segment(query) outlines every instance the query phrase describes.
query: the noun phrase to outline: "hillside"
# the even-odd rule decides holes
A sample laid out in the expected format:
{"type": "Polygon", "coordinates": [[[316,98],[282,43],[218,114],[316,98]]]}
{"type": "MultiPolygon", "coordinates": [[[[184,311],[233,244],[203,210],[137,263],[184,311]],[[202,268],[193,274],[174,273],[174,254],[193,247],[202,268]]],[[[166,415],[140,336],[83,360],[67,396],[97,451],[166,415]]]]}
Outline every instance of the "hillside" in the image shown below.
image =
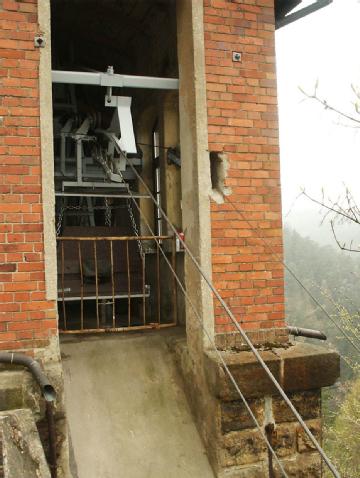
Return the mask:
{"type": "MultiPolygon", "coordinates": [[[[354,332],[359,337],[359,327],[358,323],[360,307],[359,282],[360,276],[360,254],[343,252],[334,246],[326,245],[321,245],[307,237],[303,237],[293,229],[285,228],[284,234],[285,252],[285,262],[330,314],[334,322],[353,338],[360,347],[360,341],[354,336],[354,332]]],[[[289,324],[322,330],[328,337],[327,346],[334,347],[348,360],[352,360],[355,356],[356,351],[331,321],[305,292],[288,272],[286,272],[285,290],[287,319],[289,324]]],[[[348,377],[351,372],[342,362],[342,377],[348,377]]]]}

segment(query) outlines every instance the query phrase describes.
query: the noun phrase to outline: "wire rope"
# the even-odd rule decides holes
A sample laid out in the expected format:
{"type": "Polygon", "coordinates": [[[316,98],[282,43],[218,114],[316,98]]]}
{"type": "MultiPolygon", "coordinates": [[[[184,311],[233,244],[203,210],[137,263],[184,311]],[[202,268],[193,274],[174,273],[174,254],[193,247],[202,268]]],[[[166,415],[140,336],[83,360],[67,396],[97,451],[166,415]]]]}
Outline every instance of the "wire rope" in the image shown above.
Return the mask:
{"type": "Polygon", "coordinates": [[[220,303],[238,331],[265,371],[283,399],[287,404],[302,427],[319,453],[329,469],[336,478],[340,478],[339,473],[326,454],[288,397],[251,341],[244,330],[238,322],[230,309],[217,290],[208,276],[202,269],[199,263],[174,226],[169,219],[162,207],[158,204],[149,187],[128,159],[126,158],[128,164],[135,175],[142,184],[152,200],[159,210],[170,228],[176,236],[186,252],[201,275],[213,293],[220,303]]]}

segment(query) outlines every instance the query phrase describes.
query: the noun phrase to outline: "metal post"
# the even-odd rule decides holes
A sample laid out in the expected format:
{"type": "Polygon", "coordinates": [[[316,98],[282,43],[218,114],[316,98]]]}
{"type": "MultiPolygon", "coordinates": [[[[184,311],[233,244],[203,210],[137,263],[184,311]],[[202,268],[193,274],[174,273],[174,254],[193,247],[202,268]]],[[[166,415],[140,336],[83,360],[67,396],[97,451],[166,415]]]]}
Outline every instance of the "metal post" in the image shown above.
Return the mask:
{"type": "Polygon", "coordinates": [[[81,284],[80,282],[81,302],[81,330],[83,330],[84,320],[84,299],[83,301],[84,293],[84,286],[83,273],[82,258],[81,247],[81,243],[82,242],[78,241],[78,252],[79,258],[80,276],[81,284]]]}
{"type": "Polygon", "coordinates": [[[176,237],[174,234],[172,241],[172,265],[174,272],[172,276],[173,280],[173,320],[174,324],[177,324],[177,288],[176,273],[177,275],[176,268],[176,237]]]}
{"type": "Polygon", "coordinates": [[[146,271],[145,266],[145,255],[144,255],[141,257],[142,261],[142,299],[143,325],[147,324],[146,323],[146,307],[145,288],[145,282],[146,280],[145,275],[146,271]]]}
{"type": "Polygon", "coordinates": [[[132,326],[131,325],[131,291],[130,272],[129,253],[129,243],[130,242],[126,241],[126,250],[127,268],[128,288],[128,327],[132,326]]]}
{"type": "Polygon", "coordinates": [[[65,298],[64,293],[65,295],[64,275],[64,244],[65,243],[61,242],[61,272],[62,292],[62,301],[63,315],[64,325],[64,329],[67,330],[67,326],[66,309],[65,298]]]}
{"type": "Polygon", "coordinates": [[[114,267],[113,248],[113,241],[111,241],[110,244],[110,248],[111,268],[112,288],[112,325],[114,329],[115,327],[115,292],[114,273],[114,267]]]}
{"type": "Polygon", "coordinates": [[[98,330],[100,328],[99,313],[99,302],[98,283],[98,276],[97,257],[97,245],[96,241],[93,242],[94,250],[95,272],[95,276],[96,294],[96,314],[97,326],[98,330]]]}
{"type": "Polygon", "coordinates": [[[82,182],[82,140],[80,139],[79,138],[76,142],[76,152],[77,172],[77,182],[80,183],[82,182]]]}
{"type": "Polygon", "coordinates": [[[158,322],[159,326],[161,322],[161,306],[160,277],[160,254],[159,248],[160,250],[160,246],[158,243],[157,248],[156,260],[157,278],[157,308],[158,322]]]}

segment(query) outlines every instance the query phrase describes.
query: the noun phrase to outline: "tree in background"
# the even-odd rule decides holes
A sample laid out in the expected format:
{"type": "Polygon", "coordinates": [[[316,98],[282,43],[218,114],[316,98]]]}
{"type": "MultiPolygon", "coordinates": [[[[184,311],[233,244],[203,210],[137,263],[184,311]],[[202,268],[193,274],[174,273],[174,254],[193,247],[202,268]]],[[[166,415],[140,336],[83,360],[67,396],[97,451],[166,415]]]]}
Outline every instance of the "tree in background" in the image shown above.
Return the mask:
{"type": "Polygon", "coordinates": [[[285,290],[287,318],[290,324],[302,327],[318,329],[325,333],[328,338],[327,345],[331,348],[336,348],[342,357],[341,368],[341,381],[333,387],[324,391],[323,401],[324,434],[323,441],[324,447],[344,478],[360,478],[359,460],[360,454],[360,398],[359,354],[334,324],[334,321],[360,348],[360,297],[359,293],[360,255],[345,253],[332,246],[322,246],[310,239],[303,237],[295,231],[285,227],[284,233],[285,245],[285,259],[288,266],[297,273],[306,287],[325,308],[333,320],[331,321],[325,316],[321,308],[317,307],[298,285],[292,276],[286,271],[285,290]],[[341,445],[347,442],[346,449],[341,445]]]}
{"type": "MultiPolygon", "coordinates": [[[[345,187],[344,194],[335,200],[325,197],[324,190],[321,199],[317,199],[310,196],[304,190],[302,194],[325,210],[324,219],[329,218],[333,234],[337,245],[343,250],[351,252],[360,252],[360,244],[353,244],[353,241],[347,242],[340,241],[337,232],[337,227],[345,223],[350,223],[360,225],[360,209],[349,189],[345,187]]],[[[299,88],[307,99],[315,101],[325,109],[334,114],[340,119],[339,124],[340,126],[360,129],[360,89],[351,84],[351,88],[354,96],[353,109],[353,113],[349,114],[343,111],[331,104],[325,99],[318,94],[318,88],[319,84],[317,80],[312,94],[307,93],[301,88],[299,88]]]]}
{"type": "MultiPolygon", "coordinates": [[[[345,188],[344,194],[335,200],[325,197],[324,191],[320,199],[312,198],[304,190],[301,194],[320,206],[324,212],[323,220],[329,220],[335,241],[341,252],[328,246],[323,247],[293,231],[285,230],[285,247],[288,264],[294,263],[293,267],[301,277],[306,277],[307,286],[314,294],[320,303],[325,305],[337,327],[332,323],[325,321],[323,312],[310,303],[304,307],[303,291],[296,290],[292,277],[287,277],[286,295],[288,319],[297,325],[318,328],[328,335],[330,342],[339,352],[343,359],[342,380],[335,390],[325,391],[324,410],[325,421],[324,446],[344,478],[360,478],[360,358],[358,350],[360,346],[360,296],[359,292],[360,266],[360,245],[351,240],[342,240],[339,236],[339,228],[344,224],[352,224],[360,227],[360,209],[349,189],[345,188]],[[339,331],[339,327],[351,340],[355,347],[339,331]],[[345,254],[345,250],[355,254],[345,254]]],[[[324,108],[338,117],[340,125],[353,128],[360,128],[360,89],[352,85],[354,97],[353,112],[347,113],[331,104],[318,94],[318,81],[311,95],[300,89],[307,98],[317,102],[324,108]]]]}
{"type": "Polygon", "coordinates": [[[327,429],[327,448],[335,463],[338,467],[344,478],[359,478],[360,474],[360,402],[359,398],[360,394],[360,377],[353,384],[350,390],[341,406],[338,414],[332,426],[327,429]]]}

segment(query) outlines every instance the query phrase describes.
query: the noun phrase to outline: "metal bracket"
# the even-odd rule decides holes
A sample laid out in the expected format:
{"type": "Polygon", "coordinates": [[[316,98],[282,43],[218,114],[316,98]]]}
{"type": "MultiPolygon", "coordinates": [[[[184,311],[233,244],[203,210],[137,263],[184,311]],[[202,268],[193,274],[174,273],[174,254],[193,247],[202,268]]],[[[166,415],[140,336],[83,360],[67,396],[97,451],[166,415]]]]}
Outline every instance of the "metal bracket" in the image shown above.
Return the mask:
{"type": "Polygon", "coordinates": [[[235,62],[241,62],[242,60],[242,54],[239,52],[233,51],[232,54],[232,60],[235,62]]]}
{"type": "Polygon", "coordinates": [[[113,96],[110,97],[106,96],[105,101],[105,106],[116,107],[111,124],[107,132],[113,133],[117,135],[121,134],[121,137],[117,141],[120,148],[125,154],[136,154],[137,152],[131,112],[131,103],[132,99],[131,97],[113,96]]]}
{"type": "Polygon", "coordinates": [[[46,44],[46,43],[45,39],[43,35],[38,35],[34,37],[34,46],[37,48],[44,48],[46,44]]]}

